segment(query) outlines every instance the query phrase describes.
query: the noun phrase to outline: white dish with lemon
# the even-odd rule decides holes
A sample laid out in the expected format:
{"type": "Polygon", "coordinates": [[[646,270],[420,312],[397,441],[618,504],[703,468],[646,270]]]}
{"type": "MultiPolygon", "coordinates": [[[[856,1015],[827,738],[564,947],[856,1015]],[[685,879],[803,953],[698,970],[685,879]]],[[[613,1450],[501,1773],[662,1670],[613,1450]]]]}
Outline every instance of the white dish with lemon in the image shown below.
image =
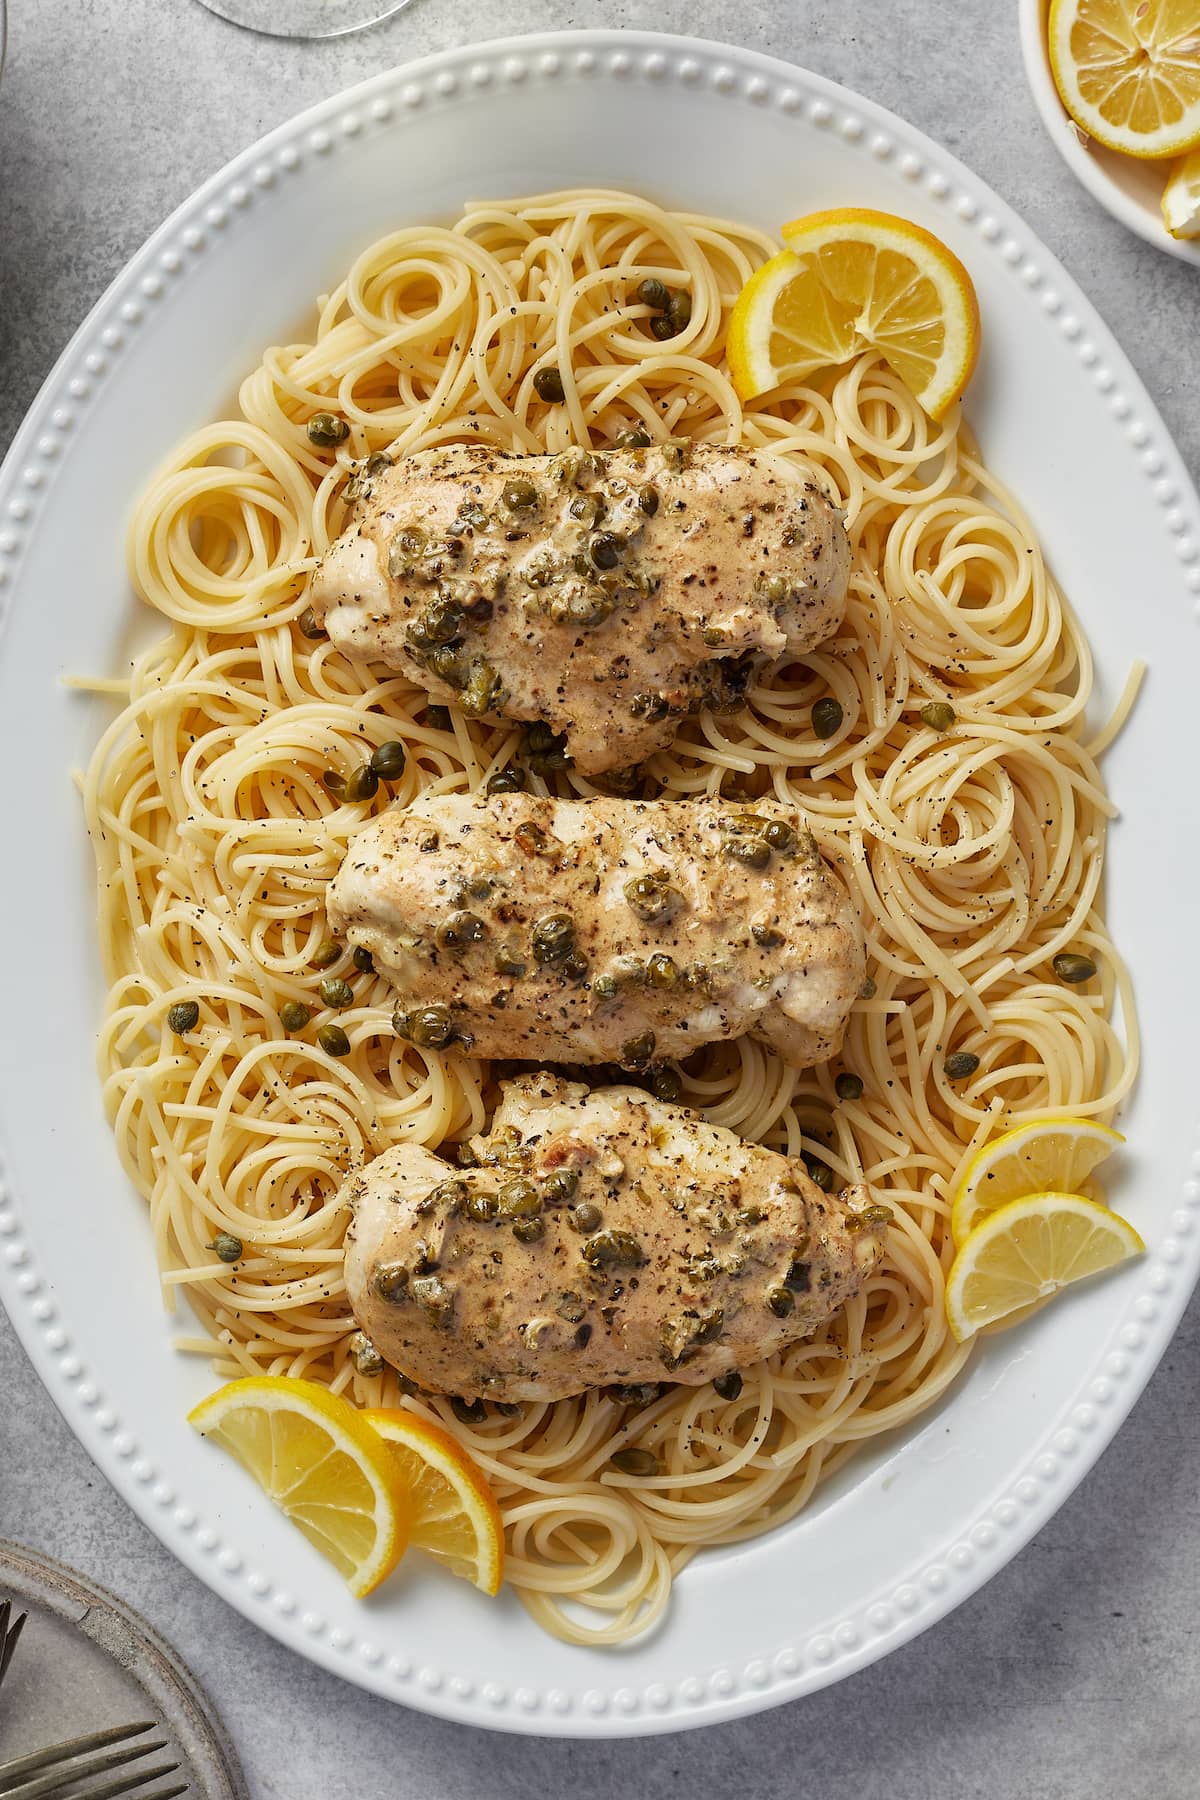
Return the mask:
{"type": "MultiPolygon", "coordinates": [[[[387,1695],[458,1718],[520,1730],[623,1735],[727,1718],[823,1685],[903,1641],[977,1586],[1041,1523],[1112,1433],[1160,1354],[1197,1271],[1187,1163],[1196,1106],[1172,1047],[1173,1022],[1195,1003],[1171,947],[1189,937],[1186,896],[1194,865],[1152,892],[1140,873],[1160,856],[1157,819],[1187,815],[1188,785],[1170,746],[1187,708],[1195,636],[1187,603],[1199,524],[1187,478],[1133,373],[1084,300],[1017,219],[965,171],[899,122],[810,75],[744,53],[629,33],[568,35],[452,53],[340,97],[255,148],[196,197],[135,260],[56,372],[1,477],[19,593],[0,663],[8,729],[42,748],[12,798],[11,830],[45,846],[38,893],[6,892],[4,922],[15,941],[55,940],[56,958],[13,965],[11,1007],[25,1034],[5,1068],[4,1127],[16,1193],[6,1207],[5,1297],[45,1378],[97,1461],[168,1544],[232,1602],[305,1653],[387,1695]],[[98,714],[53,687],[62,658],[51,593],[89,594],[72,625],[74,667],[111,667],[128,609],[120,514],[152,465],[362,243],[401,217],[453,215],[467,194],[589,178],[638,187],[651,144],[662,198],[751,220],[770,232],[799,211],[859,205],[918,220],[969,268],[983,312],[983,356],[966,404],[990,463],[1022,493],[1067,590],[1079,597],[1109,703],[1138,655],[1152,652],[1154,706],[1141,708],[1106,765],[1111,789],[1129,807],[1112,861],[1110,920],[1132,953],[1148,1047],[1142,1090],[1121,1124],[1131,1148],[1101,1174],[1106,1200],[1130,1219],[1150,1253],[1113,1278],[1090,1283],[979,1350],[968,1374],[937,1412],[841,1471],[801,1520],[743,1548],[710,1554],[684,1575],[667,1628],[613,1658],[552,1643],[506,1597],[487,1601],[486,1504],[477,1504],[473,1551],[450,1550],[478,1579],[452,1581],[415,1553],[365,1602],[185,1422],[213,1385],[207,1369],[170,1355],[173,1327],[131,1296],[155,1292],[153,1255],[98,1113],[86,1031],[65,1039],[56,1024],[83,993],[98,1001],[74,799],[57,775],[91,746],[98,714]],[[1096,548],[1096,495],[1122,492],[1125,526],[1096,548]],[[207,330],[221,293],[242,295],[236,324],[207,330]],[[710,170],[695,151],[721,129],[728,153],[710,170]],[[1156,595],[1152,645],[1130,593],[1156,595]],[[604,109],[581,109],[579,92],[604,93],[604,109]],[[1154,819],[1134,803],[1154,780],[1154,819]],[[69,565],[74,542],[87,545],[87,570],[69,565]]],[[[374,1580],[399,1541],[368,1479],[361,1514],[384,1520],[374,1580]]],[[[461,1501],[446,1516],[472,1518],[472,1478],[451,1462],[442,1473],[461,1501]]],[[[410,1471],[436,1467],[437,1447],[427,1440],[410,1471]]],[[[1037,1289],[1064,1273],[1052,1256],[1037,1289]]]]}
{"type": "MultiPolygon", "coordinates": [[[[1170,207],[1174,230],[1185,234],[1175,236],[1164,221],[1163,192],[1176,168],[1175,160],[1146,159],[1110,146],[1085,132],[1068,113],[1056,83],[1048,38],[1049,0],[1018,0],[1021,50],[1030,92],[1054,147],[1083,186],[1114,217],[1147,242],[1181,260],[1200,266],[1200,242],[1188,220],[1185,198],[1187,180],[1178,182],[1170,207]]],[[[1135,11],[1138,0],[1128,0],[1135,11]]]]}

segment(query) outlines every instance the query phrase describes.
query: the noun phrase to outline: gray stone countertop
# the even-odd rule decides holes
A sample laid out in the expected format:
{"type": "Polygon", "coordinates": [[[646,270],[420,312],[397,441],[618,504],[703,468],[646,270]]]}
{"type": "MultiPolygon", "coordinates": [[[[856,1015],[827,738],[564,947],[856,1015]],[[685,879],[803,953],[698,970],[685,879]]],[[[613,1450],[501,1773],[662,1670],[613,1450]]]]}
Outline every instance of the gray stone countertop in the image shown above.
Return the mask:
{"type": "MultiPolygon", "coordinates": [[[[694,1795],[759,1800],[841,1793],[863,1800],[1000,1800],[1037,1793],[1039,1800],[1190,1800],[1200,1789],[1200,1433],[1200,1304],[1193,1305],[1144,1397],[1104,1459],[1032,1545],[951,1617],[882,1663],[819,1695],[738,1724],[622,1745],[508,1738],[435,1721],[368,1695],[305,1663],[230,1610],[164,1551],[87,1461],[0,1315],[0,1532],[68,1561],[131,1601],[173,1642],[215,1699],[238,1746],[256,1800],[488,1797],[694,1795]]],[[[1196,406],[1200,272],[1156,252],[1114,223],[1068,175],[1045,137],[1023,82],[1013,5],[983,0],[488,0],[469,9],[451,0],[419,0],[387,25],[325,44],[244,35],[188,0],[9,0],[9,60],[0,89],[0,453],[74,328],[142,239],[202,180],[253,139],[311,102],[383,68],[475,36],[596,24],[656,28],[739,42],[790,57],[891,107],[953,150],[1011,202],[1092,296],[1142,375],[1194,473],[1200,469],[1200,409],[1196,406]]]]}

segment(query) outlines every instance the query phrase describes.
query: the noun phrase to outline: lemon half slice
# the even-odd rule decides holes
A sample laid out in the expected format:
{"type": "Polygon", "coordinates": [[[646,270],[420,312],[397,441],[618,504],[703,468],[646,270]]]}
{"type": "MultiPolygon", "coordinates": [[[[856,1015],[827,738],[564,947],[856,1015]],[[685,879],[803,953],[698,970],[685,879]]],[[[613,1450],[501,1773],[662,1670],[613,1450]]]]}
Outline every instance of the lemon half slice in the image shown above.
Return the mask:
{"type": "Polygon", "coordinates": [[[736,389],[743,399],[751,399],[789,380],[801,379],[821,368],[845,362],[865,349],[875,348],[933,418],[940,418],[960,395],[975,367],[980,341],[979,307],[971,278],[959,259],[935,236],[907,219],[862,208],[815,213],[786,225],[782,233],[787,248],[754,273],[734,305],[727,338],[727,356],[736,389]]]}
{"type": "Polygon", "coordinates": [[[389,1575],[404,1553],[409,1537],[410,1502],[389,1450],[355,1407],[313,1382],[280,1376],[235,1380],[210,1395],[188,1414],[190,1424],[234,1455],[291,1522],[337,1567],[355,1596],[367,1595],[389,1575]]]}
{"type": "Polygon", "coordinates": [[[1109,1209],[1075,1194],[1039,1193],[1014,1200],[989,1215],[969,1236],[958,1252],[947,1280],[945,1301],[948,1323],[957,1341],[965,1341],[982,1328],[1018,1314],[1070,1284],[1113,1267],[1144,1252],[1145,1245],[1131,1224],[1109,1209]]]}
{"type": "Polygon", "coordinates": [[[448,1432],[408,1410],[369,1409],[362,1416],[384,1440],[408,1492],[412,1513],[410,1542],[489,1595],[497,1593],[503,1576],[504,1542],[499,1508],[482,1469],[448,1432]]]}
{"type": "Polygon", "coordinates": [[[1050,1115],[1024,1124],[986,1144],[967,1165],[953,1203],[951,1221],[955,1242],[960,1245],[987,1214],[1016,1198],[1041,1191],[1077,1192],[1100,1163],[1125,1141],[1122,1136],[1111,1128],[1090,1120],[1050,1115]]]}
{"type": "Polygon", "coordinates": [[[1200,237],[1200,149],[1177,160],[1172,166],[1161,200],[1161,208],[1165,225],[1170,235],[1179,239],[1194,239],[1200,237]]]}
{"type": "Polygon", "coordinates": [[[1200,17],[1195,0],[1052,0],[1047,26],[1049,59],[1054,80],[1068,114],[1084,132],[1108,148],[1145,160],[1178,155],[1200,144],[1200,17]]]}

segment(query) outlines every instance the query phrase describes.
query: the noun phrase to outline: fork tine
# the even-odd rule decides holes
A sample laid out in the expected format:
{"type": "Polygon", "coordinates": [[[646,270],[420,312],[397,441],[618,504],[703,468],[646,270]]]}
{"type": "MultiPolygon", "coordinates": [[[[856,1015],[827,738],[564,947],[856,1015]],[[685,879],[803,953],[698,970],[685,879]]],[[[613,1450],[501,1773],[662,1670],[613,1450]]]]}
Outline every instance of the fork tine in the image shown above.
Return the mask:
{"type": "Polygon", "coordinates": [[[109,1728],[87,1735],[58,1743],[0,1765],[0,1782],[11,1782],[17,1778],[46,1768],[55,1763],[79,1757],[154,1729],[155,1722],[151,1720],[125,1726],[109,1728]]]}
{"type": "Polygon", "coordinates": [[[1,1609],[3,1616],[0,1620],[0,1682],[2,1684],[27,1618],[25,1613],[20,1614],[10,1627],[11,1602],[6,1601],[1,1609]]]}
{"type": "MultiPolygon", "coordinates": [[[[181,1766],[177,1763],[163,1764],[147,1770],[131,1772],[99,1787],[57,1789],[51,1800],[116,1800],[120,1797],[129,1795],[147,1782],[174,1772],[181,1766]]],[[[187,1783],[181,1788],[171,1790],[176,1794],[186,1791],[187,1783]]]]}
{"type": "MultiPolygon", "coordinates": [[[[138,1745],[127,1745],[113,1754],[93,1757],[83,1761],[72,1759],[67,1763],[19,1784],[1,1790],[6,1800],[44,1800],[61,1795],[65,1785],[90,1780],[113,1769],[125,1766],[147,1755],[166,1748],[166,1740],[156,1740],[138,1745]]],[[[158,1769],[157,1773],[170,1772],[158,1769]]]]}

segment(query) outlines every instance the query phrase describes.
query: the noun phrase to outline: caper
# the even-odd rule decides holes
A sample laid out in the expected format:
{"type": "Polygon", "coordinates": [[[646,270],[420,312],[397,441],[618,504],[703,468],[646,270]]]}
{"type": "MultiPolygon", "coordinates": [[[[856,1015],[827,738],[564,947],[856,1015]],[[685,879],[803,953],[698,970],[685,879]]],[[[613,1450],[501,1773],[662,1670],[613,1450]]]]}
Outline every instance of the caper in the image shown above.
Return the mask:
{"type": "Polygon", "coordinates": [[[546,831],[534,821],[524,821],[514,829],[513,838],[519,849],[529,856],[540,854],[546,848],[548,840],[546,831]]]}
{"type": "Polygon", "coordinates": [[[722,854],[727,858],[755,869],[765,869],[771,861],[771,846],[761,837],[731,837],[723,840],[721,846],[722,854]]]}
{"type": "Polygon", "coordinates": [[[413,1298],[434,1324],[440,1328],[446,1328],[450,1325],[454,1308],[454,1294],[438,1275],[425,1275],[412,1280],[410,1289],[413,1298]]]}
{"type": "Polygon", "coordinates": [[[244,1253],[244,1241],[237,1236],[226,1231],[219,1231],[208,1246],[214,1251],[220,1261],[227,1263],[237,1262],[244,1253]]]}
{"type": "Polygon", "coordinates": [[[457,648],[447,645],[435,645],[423,654],[423,660],[430,673],[455,689],[463,689],[468,679],[468,672],[464,665],[457,648]]]}
{"type": "Polygon", "coordinates": [[[605,571],[616,568],[625,545],[623,540],[615,534],[608,532],[597,532],[589,539],[588,552],[592,564],[598,569],[605,571]]]}
{"type": "Polygon", "coordinates": [[[950,1080],[966,1079],[975,1073],[980,1065],[980,1058],[972,1052],[958,1051],[949,1055],[944,1061],[944,1072],[950,1080]]]}
{"type": "Polygon", "coordinates": [[[663,873],[639,875],[626,882],[622,891],[627,902],[638,917],[649,924],[665,920],[675,909],[681,898],[679,891],[669,885],[663,873]]]}
{"type": "Polygon", "coordinates": [[[776,1317],[785,1318],[793,1311],[795,1302],[793,1293],[785,1285],[774,1285],[767,1289],[764,1298],[769,1309],[776,1317]]]}
{"type": "Polygon", "coordinates": [[[590,1237],[579,1253],[587,1263],[596,1269],[611,1267],[615,1269],[639,1269],[646,1260],[646,1253],[631,1231],[597,1231],[596,1237],[590,1237]]]}
{"type": "Polygon", "coordinates": [[[450,599],[442,599],[429,604],[412,628],[412,635],[418,646],[450,646],[463,636],[463,612],[461,607],[450,599]]]}
{"type": "Polygon", "coordinates": [[[636,300],[658,312],[665,312],[670,304],[671,296],[669,289],[659,278],[647,277],[640,282],[636,290],[636,300]]]}
{"type": "Polygon", "coordinates": [[[670,702],[660,693],[645,690],[634,693],[629,702],[629,710],[632,717],[656,721],[666,718],[671,710],[670,702]]]}
{"type": "Polygon", "coordinates": [[[643,1409],[657,1401],[665,1391],[665,1384],[654,1382],[625,1384],[612,1384],[603,1389],[604,1397],[619,1405],[643,1409]]]}
{"type": "Polygon", "coordinates": [[[1097,966],[1093,959],[1084,955],[1073,953],[1058,953],[1052,960],[1052,965],[1055,975],[1063,982],[1074,985],[1091,980],[1097,973],[1097,966]]]}
{"type": "Polygon", "coordinates": [[[486,934],[487,928],[483,920],[475,913],[463,910],[457,910],[450,913],[436,931],[436,942],[441,949],[457,950],[482,939],[486,934]]]}
{"type": "Polygon", "coordinates": [[[617,448],[628,449],[649,447],[652,441],[649,433],[640,427],[624,429],[618,433],[614,441],[617,448]]]}
{"type": "Polygon", "coordinates": [[[464,712],[473,717],[480,717],[496,709],[503,692],[503,685],[497,670],[488,662],[479,659],[472,666],[460,703],[464,712]]]}
{"type": "Polygon", "coordinates": [[[651,1090],[656,1098],[667,1103],[674,1103],[679,1100],[682,1090],[682,1078],[676,1069],[669,1067],[663,1067],[655,1070],[651,1084],[651,1090]]]}
{"type": "Polygon", "coordinates": [[[487,1223],[495,1219],[499,1213],[499,1203],[495,1193],[485,1190],[467,1191],[462,1204],[462,1211],[465,1217],[476,1223],[487,1223]]]}
{"type": "Polygon", "coordinates": [[[343,795],[346,785],[346,778],[338,770],[328,769],[322,772],[321,783],[332,796],[339,797],[343,795]]]}
{"type": "Polygon", "coordinates": [[[677,985],[681,973],[678,965],[673,958],[665,954],[655,954],[648,959],[646,966],[647,978],[652,986],[662,989],[668,989],[677,985]]]}
{"type": "Polygon", "coordinates": [[[303,1030],[309,1023],[311,1016],[309,1007],[300,1001],[289,1001],[284,1003],[280,1011],[280,1019],[285,1032],[292,1034],[303,1030]]]}
{"type": "Polygon", "coordinates": [[[422,1048],[444,1048],[455,1037],[455,1027],[449,1008],[438,1003],[416,1008],[406,1014],[398,1010],[393,1016],[393,1026],[397,1033],[422,1048]]]}
{"type": "Polygon", "coordinates": [[[317,968],[327,968],[339,960],[342,953],[341,947],[331,939],[323,939],[318,945],[311,958],[311,965],[317,968]]]}
{"type": "MultiPolygon", "coordinates": [[[[600,495],[592,493],[576,494],[570,501],[568,510],[571,517],[589,526],[595,526],[604,515],[607,509],[604,500],[600,495]]],[[[586,566],[577,572],[586,572],[586,566]]]]}
{"type": "Polygon", "coordinates": [[[568,1222],[572,1229],[582,1234],[595,1232],[602,1224],[602,1215],[600,1207],[591,1202],[584,1202],[574,1207],[568,1217],[568,1222]]]}
{"type": "Polygon", "coordinates": [[[835,1092],[838,1098],[844,1100],[858,1100],[864,1092],[864,1084],[861,1078],[849,1071],[843,1071],[835,1078],[835,1092]]]}
{"type": "Polygon", "coordinates": [[[307,423],[307,434],[313,444],[323,447],[333,447],[345,441],[349,434],[349,425],[329,412],[317,412],[307,423]]]}
{"type": "Polygon", "coordinates": [[[362,946],[354,946],[351,952],[351,958],[354,965],[361,973],[372,974],[376,971],[372,954],[369,950],[362,946]]]}
{"type": "Polygon", "coordinates": [[[533,384],[539,398],[549,403],[561,403],[565,397],[565,390],[561,374],[556,367],[548,366],[538,370],[534,376],[533,384]]]}
{"type": "Polygon", "coordinates": [[[534,925],[531,936],[531,945],[534,958],[539,964],[553,964],[564,960],[574,948],[576,927],[571,916],[565,913],[547,914],[534,925]]]}
{"type": "Polygon", "coordinates": [[[833,736],[842,725],[844,714],[842,705],[837,699],[827,696],[815,702],[811,714],[813,729],[818,739],[825,740],[833,736]]]}
{"type": "Polygon", "coordinates": [[[587,1306],[583,1298],[576,1292],[568,1290],[560,1293],[555,1308],[557,1315],[569,1324],[578,1324],[585,1317],[587,1306]]]}
{"type": "Polygon", "coordinates": [[[651,1451],[631,1445],[615,1452],[611,1458],[612,1465],[622,1473],[635,1477],[649,1477],[657,1474],[659,1467],[658,1460],[651,1451]]]}
{"type": "Polygon", "coordinates": [[[340,1058],[349,1054],[351,1047],[349,1038],[342,1028],[333,1024],[326,1024],[319,1029],[317,1036],[320,1047],[331,1057],[340,1058]]]}
{"type": "Polygon", "coordinates": [[[316,640],[327,636],[324,626],[317,620],[314,610],[310,604],[301,613],[297,621],[298,629],[305,638],[316,640]]]}
{"type": "Polygon", "coordinates": [[[524,790],[527,778],[525,770],[517,766],[512,766],[493,772],[485,784],[485,791],[489,796],[497,794],[519,792],[524,790]]]}
{"type": "Polygon", "coordinates": [[[756,582],[756,589],[763,599],[773,604],[780,604],[787,601],[791,592],[791,584],[787,578],[779,573],[761,574],[756,582]]]}
{"type": "Polygon", "coordinates": [[[488,514],[478,503],[469,501],[461,504],[458,509],[458,518],[464,526],[477,530],[484,530],[488,523],[488,514]]]}
{"type": "Polygon", "coordinates": [[[796,1293],[807,1293],[811,1286],[811,1264],[799,1255],[794,1255],[784,1277],[784,1286],[796,1293]]]}
{"type": "Polygon", "coordinates": [[[692,315],[692,303],[690,295],[684,290],[677,290],[671,296],[667,312],[667,316],[675,332],[682,332],[690,323],[692,315]]]}
{"type": "Polygon", "coordinates": [[[404,744],[397,740],[390,740],[376,747],[370,758],[369,765],[379,779],[390,782],[395,781],[404,771],[406,764],[406,752],[404,744]]]}
{"type": "Polygon", "coordinates": [[[671,338],[675,335],[675,328],[668,316],[660,314],[649,320],[651,334],[657,341],[664,341],[671,338]]]}
{"type": "Polygon", "coordinates": [[[653,516],[657,513],[660,502],[659,490],[652,484],[647,484],[638,489],[637,502],[640,510],[648,516],[653,516]]]}
{"type": "Polygon", "coordinates": [[[191,1031],[198,1023],[200,1010],[197,1002],[191,1000],[175,1003],[169,1009],[166,1016],[169,1029],[176,1035],[183,1035],[191,1031]]]}
{"type": "Polygon", "coordinates": [[[446,706],[434,703],[426,708],[425,723],[429,729],[442,731],[450,729],[452,724],[451,714],[446,706]]]}
{"type": "Polygon", "coordinates": [[[872,1204],[863,1209],[859,1216],[866,1225],[879,1226],[890,1224],[894,1216],[892,1208],[882,1204],[872,1204]]]}
{"type": "Polygon", "coordinates": [[[875,997],[877,990],[877,985],[875,981],[872,977],[868,976],[864,982],[860,992],[860,998],[869,999],[875,997]]]}
{"type": "Polygon", "coordinates": [[[376,794],[379,784],[378,776],[369,762],[361,765],[347,780],[344,792],[345,800],[352,803],[371,798],[376,794]]]}
{"type": "Polygon", "coordinates": [[[393,458],[386,453],[381,451],[372,454],[368,457],[364,466],[364,471],[367,476],[372,477],[377,476],[385,469],[393,466],[393,458]]]}
{"type": "Polygon", "coordinates": [[[458,1396],[453,1396],[450,1401],[451,1409],[458,1420],[467,1425],[478,1425],[486,1420],[486,1407],[483,1401],[479,1399],[469,1401],[458,1396]]]}
{"type": "Polygon", "coordinates": [[[735,1400],[741,1395],[743,1384],[743,1378],[737,1370],[728,1370],[715,1377],[712,1384],[715,1392],[723,1399],[729,1401],[735,1400]]]}
{"type": "Polygon", "coordinates": [[[832,1192],[834,1181],[833,1173],[828,1164],[815,1157],[805,1157],[805,1166],[810,1180],[823,1192],[832,1192]]]}
{"type": "Polygon", "coordinates": [[[774,851],[785,854],[794,848],[796,840],[796,833],[793,827],[785,821],[777,819],[769,819],[764,826],[761,835],[774,851]]]}
{"type": "Polygon", "coordinates": [[[321,981],[319,988],[321,998],[324,1005],[332,1009],[340,1009],[353,1005],[354,993],[348,982],[340,977],[328,977],[321,981]]]}
{"type": "Polygon", "coordinates": [[[350,1340],[350,1348],[356,1371],[361,1375],[368,1377],[376,1376],[382,1373],[384,1368],[384,1359],[372,1341],[363,1332],[356,1332],[350,1340]]]}
{"type": "Polygon", "coordinates": [[[526,1177],[519,1177],[502,1185],[497,1194],[499,1215],[505,1218],[534,1217],[542,1211],[542,1199],[534,1182],[526,1177]]]}
{"type": "Polygon", "coordinates": [[[644,1068],[652,1061],[656,1045],[655,1033],[646,1031],[628,1040],[622,1045],[619,1059],[622,1067],[634,1069],[644,1068]]]}
{"type": "Polygon", "coordinates": [[[528,963],[512,946],[502,946],[496,951],[493,961],[493,966],[497,974],[518,978],[527,973],[528,963]]]}
{"type": "Polygon", "coordinates": [[[616,997],[619,991],[619,984],[611,974],[602,974],[592,979],[591,990],[600,1001],[607,1001],[616,997]]]}
{"type": "Polygon", "coordinates": [[[542,1194],[544,1202],[547,1206],[554,1206],[570,1200],[578,1188],[580,1176],[578,1171],[573,1169],[559,1169],[545,1176],[542,1183],[542,1194]]]}
{"type": "Polygon", "coordinates": [[[780,946],[785,940],[783,932],[776,927],[753,923],[751,927],[751,934],[755,943],[764,948],[774,948],[780,946]]]}
{"type": "Polygon", "coordinates": [[[502,498],[506,506],[513,510],[524,510],[536,506],[539,499],[538,489],[532,481],[524,478],[515,478],[506,482],[502,491],[502,498]]]}
{"type": "Polygon", "coordinates": [[[940,733],[948,732],[956,722],[957,716],[954,707],[945,702],[931,702],[921,707],[919,716],[929,728],[940,733]]]}
{"type": "Polygon", "coordinates": [[[374,1291],[378,1297],[390,1302],[397,1302],[404,1294],[409,1282],[409,1271],[403,1263],[398,1261],[392,1261],[379,1264],[376,1268],[372,1283],[374,1291]]]}
{"type": "Polygon", "coordinates": [[[541,1239],[544,1235],[545,1229],[543,1221],[540,1217],[523,1217],[515,1220],[512,1225],[513,1236],[519,1241],[528,1243],[541,1239]]]}

